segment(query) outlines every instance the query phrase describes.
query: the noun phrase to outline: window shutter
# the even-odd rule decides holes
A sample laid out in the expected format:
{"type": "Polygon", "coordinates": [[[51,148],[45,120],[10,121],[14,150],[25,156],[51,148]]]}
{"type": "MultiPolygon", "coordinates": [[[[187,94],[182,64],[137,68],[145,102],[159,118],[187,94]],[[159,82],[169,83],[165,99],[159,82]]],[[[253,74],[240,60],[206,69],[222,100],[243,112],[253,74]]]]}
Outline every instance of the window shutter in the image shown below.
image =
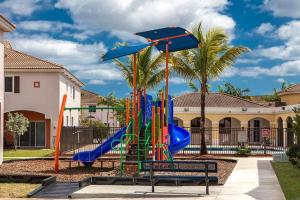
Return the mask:
{"type": "Polygon", "coordinates": [[[14,79],[14,93],[20,93],[20,76],[15,76],[14,79]]]}

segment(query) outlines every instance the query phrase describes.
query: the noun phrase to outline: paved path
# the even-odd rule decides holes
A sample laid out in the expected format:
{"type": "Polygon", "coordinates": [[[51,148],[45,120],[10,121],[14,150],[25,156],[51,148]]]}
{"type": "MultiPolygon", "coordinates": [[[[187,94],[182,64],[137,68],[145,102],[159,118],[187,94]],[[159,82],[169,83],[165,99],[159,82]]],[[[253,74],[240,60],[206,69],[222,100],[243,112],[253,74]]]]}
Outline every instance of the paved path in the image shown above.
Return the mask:
{"type": "Polygon", "coordinates": [[[101,197],[105,199],[109,197],[114,197],[114,199],[132,199],[133,197],[137,198],[166,199],[174,200],[174,198],[185,199],[213,200],[228,200],[226,199],[235,200],[269,200],[267,199],[276,200],[284,200],[285,198],[279,184],[276,176],[272,168],[270,161],[273,158],[240,158],[236,166],[224,186],[214,186],[210,187],[211,194],[208,196],[201,194],[205,194],[204,187],[194,186],[171,187],[161,186],[156,187],[157,193],[153,195],[148,191],[150,190],[149,186],[103,186],[95,185],[89,186],[81,190],[77,191],[73,197],[81,198],[86,197],[93,198],[97,198],[101,197]]]}
{"type": "Polygon", "coordinates": [[[221,191],[215,200],[228,200],[226,199],[235,200],[235,199],[242,200],[254,200],[252,199],[261,200],[265,200],[269,199],[276,200],[284,200],[285,198],[280,186],[278,180],[270,162],[271,158],[241,158],[238,162],[232,173],[226,182],[221,191]]]}

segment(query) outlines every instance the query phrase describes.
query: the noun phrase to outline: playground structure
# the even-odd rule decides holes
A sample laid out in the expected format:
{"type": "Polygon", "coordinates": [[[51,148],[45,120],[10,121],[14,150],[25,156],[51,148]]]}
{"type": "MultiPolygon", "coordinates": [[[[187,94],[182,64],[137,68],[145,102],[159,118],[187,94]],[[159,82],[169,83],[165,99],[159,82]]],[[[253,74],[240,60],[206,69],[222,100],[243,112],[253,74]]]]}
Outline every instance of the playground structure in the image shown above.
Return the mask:
{"type": "MultiPolygon", "coordinates": [[[[169,85],[169,71],[168,67],[169,59],[169,52],[173,52],[190,48],[194,48],[198,46],[198,41],[193,35],[182,28],[178,27],[167,27],[150,31],[135,33],[147,39],[148,43],[132,46],[125,46],[113,49],[107,52],[103,57],[104,61],[124,56],[133,54],[133,87],[132,108],[130,108],[130,103],[128,98],[126,104],[126,126],[122,128],[103,143],[93,150],[78,153],[73,156],[72,160],[81,162],[86,166],[92,166],[96,159],[111,150],[118,148],[120,151],[120,162],[121,174],[126,168],[126,172],[129,168],[131,173],[136,173],[140,172],[143,160],[172,161],[175,154],[190,143],[190,133],[183,129],[174,125],[173,120],[173,103],[168,91],[169,85]],[[151,95],[147,95],[145,90],[143,96],[137,89],[137,68],[136,53],[149,46],[155,46],[159,51],[163,51],[166,56],[166,74],[165,91],[161,92],[158,98],[154,102],[151,95]]],[[[55,169],[58,173],[59,165],[58,161],[59,153],[60,129],[58,126],[56,140],[55,169]]],[[[63,100],[62,107],[60,113],[58,125],[61,127],[64,110],[72,110],[72,108],[65,108],[64,104],[66,95],[63,100]]]]}

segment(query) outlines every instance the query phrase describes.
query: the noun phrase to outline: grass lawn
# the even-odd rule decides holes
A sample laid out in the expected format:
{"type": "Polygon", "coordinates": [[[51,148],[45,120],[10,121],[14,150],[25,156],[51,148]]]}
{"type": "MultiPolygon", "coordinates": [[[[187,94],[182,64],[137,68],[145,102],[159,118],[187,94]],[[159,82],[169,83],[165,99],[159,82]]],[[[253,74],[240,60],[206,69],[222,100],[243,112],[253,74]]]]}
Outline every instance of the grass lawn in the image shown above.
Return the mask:
{"type": "Polygon", "coordinates": [[[275,171],[279,181],[282,189],[284,193],[287,200],[300,200],[300,169],[292,166],[290,163],[272,163],[273,168],[275,171]]]}
{"type": "Polygon", "coordinates": [[[33,191],[33,190],[39,186],[39,184],[35,184],[19,183],[0,183],[0,198],[25,198],[29,192],[33,191]]]}
{"type": "Polygon", "coordinates": [[[5,157],[46,157],[51,155],[54,151],[55,150],[49,149],[19,149],[17,150],[4,150],[4,155],[4,159],[6,159],[5,157]]]}

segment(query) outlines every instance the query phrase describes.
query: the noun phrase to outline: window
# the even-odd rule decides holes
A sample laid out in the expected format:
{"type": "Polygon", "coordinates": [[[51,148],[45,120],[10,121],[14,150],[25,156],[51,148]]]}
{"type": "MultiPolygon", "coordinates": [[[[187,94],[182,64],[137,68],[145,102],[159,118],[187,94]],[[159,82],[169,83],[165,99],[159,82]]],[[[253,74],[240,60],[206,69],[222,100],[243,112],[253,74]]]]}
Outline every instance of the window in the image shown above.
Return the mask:
{"type": "Polygon", "coordinates": [[[14,93],[20,93],[20,77],[19,76],[15,76],[14,79],[14,93]]]}
{"type": "Polygon", "coordinates": [[[13,77],[5,77],[5,92],[13,92],[13,77]]]}
{"type": "Polygon", "coordinates": [[[71,126],[74,126],[74,119],[75,118],[71,117],[71,126]]]}
{"type": "Polygon", "coordinates": [[[31,121],[27,130],[24,134],[25,135],[18,136],[17,146],[27,146],[44,147],[46,138],[45,140],[46,129],[46,125],[44,121],[31,121]]]}
{"type": "Polygon", "coordinates": [[[5,77],[5,92],[9,92],[20,93],[20,76],[14,76],[9,77],[5,77]]]}
{"type": "Polygon", "coordinates": [[[69,126],[69,116],[66,116],[66,121],[65,125],[68,126],[69,126]]]}
{"type": "Polygon", "coordinates": [[[73,96],[73,99],[75,99],[75,86],[72,87],[73,91],[73,95],[72,93],[73,96]]]}

